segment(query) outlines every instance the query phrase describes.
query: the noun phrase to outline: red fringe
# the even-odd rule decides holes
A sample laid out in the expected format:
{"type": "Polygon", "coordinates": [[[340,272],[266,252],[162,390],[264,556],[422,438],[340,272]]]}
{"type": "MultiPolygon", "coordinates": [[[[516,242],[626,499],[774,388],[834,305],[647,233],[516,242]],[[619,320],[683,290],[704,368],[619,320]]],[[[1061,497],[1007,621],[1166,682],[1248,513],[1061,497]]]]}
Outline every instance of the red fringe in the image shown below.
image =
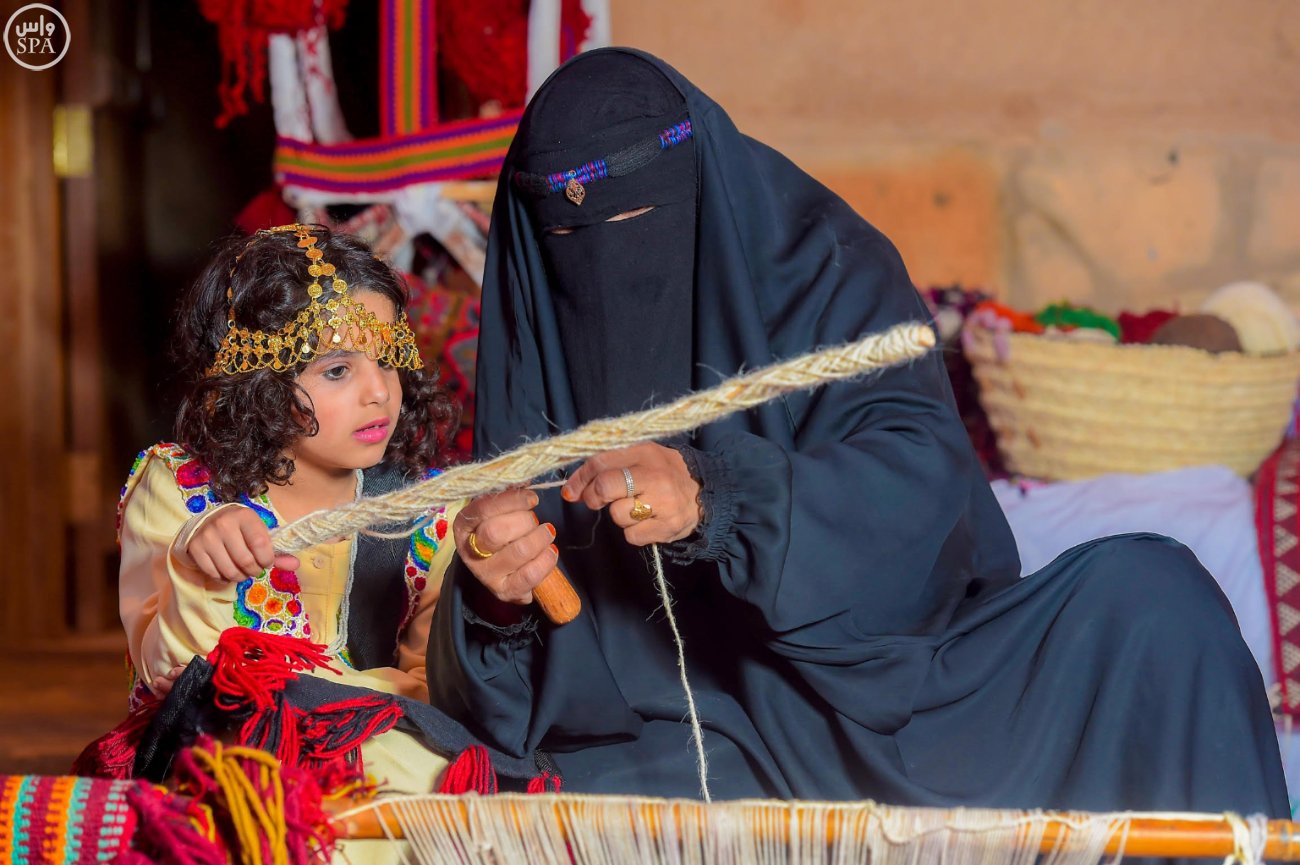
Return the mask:
{"type": "Polygon", "coordinates": [[[279,700],[271,707],[257,712],[248,718],[241,727],[237,739],[238,744],[273,753],[285,765],[298,765],[301,752],[301,723],[306,713],[279,700]]]}
{"type": "Polygon", "coordinates": [[[214,700],[219,709],[237,711],[252,706],[254,712],[240,727],[238,743],[273,753],[285,766],[318,769],[340,760],[350,768],[349,777],[353,782],[364,777],[359,745],[374,736],[392,729],[402,716],[402,709],[389,696],[378,694],[339,701],[305,712],[285,703],[282,694],[286,685],[301,672],[320,668],[338,671],[329,666],[323,645],[299,638],[265,634],[243,628],[232,628],[223,632],[208,660],[213,666],[214,700]]]}
{"type": "Polygon", "coordinates": [[[548,772],[544,772],[539,776],[532,778],[528,783],[526,790],[527,794],[537,794],[551,792],[559,793],[561,790],[561,778],[548,772]]]}
{"type": "Polygon", "coordinates": [[[486,795],[498,793],[498,781],[486,748],[481,745],[473,745],[464,750],[448,768],[437,791],[442,794],[458,795],[473,792],[486,795]]]}
{"type": "Polygon", "coordinates": [[[206,659],[214,667],[213,681],[216,705],[223,710],[237,711],[250,702],[259,711],[274,708],[274,695],[284,690],[286,684],[297,677],[298,672],[322,669],[341,672],[329,665],[324,645],[299,638],[261,633],[248,628],[232,627],[221,633],[217,645],[206,659]]]}
{"type": "Polygon", "coordinates": [[[267,42],[272,33],[296,33],[323,23],[335,30],[342,25],[348,0],[324,0],[318,20],[315,0],[197,0],[201,14],[218,27],[218,41],[222,56],[222,79],[219,89],[223,110],[216,122],[217,128],[224,128],[234,117],[248,113],[245,91],[251,91],[256,102],[263,103],[267,68],[267,42]]]}
{"type": "Polygon", "coordinates": [[[348,756],[372,737],[391,730],[404,714],[401,708],[394,700],[376,693],[372,696],[357,697],[317,707],[303,718],[301,729],[304,754],[322,763],[348,756]]]}
{"type": "Polygon", "coordinates": [[[222,846],[197,831],[191,820],[191,812],[200,810],[178,798],[142,782],[128,791],[127,798],[136,816],[136,830],[131,846],[145,861],[169,865],[226,865],[227,858],[222,846]]]}
{"type": "Polygon", "coordinates": [[[70,770],[73,775],[121,780],[127,780],[133,777],[133,767],[139,743],[162,702],[154,699],[143,703],[130,713],[120,724],[104,735],[90,743],[75,760],[70,770]]]}
{"type": "MultiPolygon", "coordinates": [[[[226,795],[215,779],[203,769],[193,755],[193,750],[213,751],[213,740],[207,736],[201,738],[194,749],[185,749],[177,754],[174,778],[179,797],[141,786],[160,800],[160,819],[151,821],[151,825],[165,824],[177,813],[185,826],[175,826],[175,840],[169,839],[168,829],[155,833],[156,839],[147,852],[163,854],[149,857],[167,865],[226,865],[228,861],[238,861],[238,855],[227,858],[220,844],[214,846],[220,859],[207,859],[210,843],[196,830],[190,820],[206,825],[206,808],[216,817],[216,830],[220,833],[228,829],[226,795]],[[203,855],[199,858],[172,858],[170,848],[158,846],[167,841],[185,844],[203,855]]],[[[329,860],[336,838],[327,815],[322,806],[322,789],[312,772],[290,766],[280,766],[277,772],[284,794],[285,844],[291,865],[310,865],[329,860]]],[[[262,778],[262,764],[249,760],[239,760],[238,764],[250,788],[265,802],[274,797],[275,777],[262,778]]],[[[263,861],[272,861],[270,839],[264,835],[260,839],[263,861]]],[[[227,845],[235,842],[232,838],[224,840],[227,845]]]]}

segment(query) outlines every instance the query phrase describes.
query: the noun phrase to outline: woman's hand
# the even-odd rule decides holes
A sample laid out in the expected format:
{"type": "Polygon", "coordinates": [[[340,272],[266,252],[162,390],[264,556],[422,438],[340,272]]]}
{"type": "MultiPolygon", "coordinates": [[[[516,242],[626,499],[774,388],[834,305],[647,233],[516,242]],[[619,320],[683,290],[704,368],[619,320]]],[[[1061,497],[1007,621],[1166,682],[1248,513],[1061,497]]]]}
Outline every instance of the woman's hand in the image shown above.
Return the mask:
{"type": "Polygon", "coordinates": [[[676,541],[689,536],[702,521],[698,499],[700,487],[689,472],[679,451],[654,443],[648,443],[600,454],[587,461],[565,483],[560,495],[570,502],[581,501],[594,511],[608,505],[612,520],[624,530],[626,541],[637,546],[676,541]],[[629,496],[626,470],[631,475],[635,498],[629,496]],[[649,515],[643,515],[645,506],[649,507],[649,515]],[[643,507],[634,511],[637,502],[643,507]]]}
{"type": "Polygon", "coordinates": [[[169,671],[154,678],[150,685],[151,689],[160,697],[165,697],[169,694],[177,680],[186,668],[182,665],[176,665],[169,671]]]}
{"type": "Polygon", "coordinates": [[[240,506],[231,506],[222,509],[203,522],[188,538],[175,545],[173,553],[180,564],[198,569],[209,578],[235,582],[258,575],[272,566],[291,571],[299,567],[299,560],[294,556],[275,553],[267,527],[252,509],[240,506]]]}
{"type": "Polygon", "coordinates": [[[452,525],[458,554],[474,576],[491,595],[501,602],[519,605],[532,603],[533,589],[548,576],[558,560],[558,551],[554,545],[555,529],[549,524],[541,525],[533,511],[539,500],[536,493],[527,489],[518,488],[474,499],[460,511],[452,525]]]}

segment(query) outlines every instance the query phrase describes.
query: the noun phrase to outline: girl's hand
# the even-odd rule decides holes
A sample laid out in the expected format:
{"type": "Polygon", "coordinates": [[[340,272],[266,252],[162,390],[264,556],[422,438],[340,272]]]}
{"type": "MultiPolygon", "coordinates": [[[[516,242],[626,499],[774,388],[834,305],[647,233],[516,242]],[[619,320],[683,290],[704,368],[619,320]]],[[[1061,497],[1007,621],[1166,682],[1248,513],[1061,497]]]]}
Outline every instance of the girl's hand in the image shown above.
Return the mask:
{"type": "Polygon", "coordinates": [[[541,525],[532,510],[539,502],[537,494],[530,490],[519,488],[474,499],[459,512],[452,526],[458,555],[483,587],[499,601],[519,605],[531,603],[533,589],[548,576],[558,560],[558,552],[553,543],[556,530],[549,524],[541,525]]]}
{"type": "Polygon", "coordinates": [[[202,523],[185,542],[176,544],[173,552],[180,564],[196,568],[210,578],[234,582],[258,575],[272,566],[291,571],[299,567],[299,560],[294,556],[274,553],[269,531],[258,515],[246,506],[225,507],[202,523]]]}
{"type": "Polygon", "coordinates": [[[150,685],[151,689],[160,697],[165,697],[169,694],[178,678],[185,671],[185,666],[181,665],[177,665],[167,672],[154,678],[150,685]]]}
{"type": "Polygon", "coordinates": [[[610,518],[623,529],[627,542],[637,546],[676,541],[689,536],[702,521],[698,499],[700,487],[689,472],[679,451],[654,443],[647,443],[599,454],[587,461],[568,479],[561,492],[563,499],[573,502],[581,501],[594,511],[609,505],[610,518]],[[628,495],[628,481],[624,469],[630,472],[636,500],[649,507],[649,515],[634,519],[634,499],[628,495]]]}

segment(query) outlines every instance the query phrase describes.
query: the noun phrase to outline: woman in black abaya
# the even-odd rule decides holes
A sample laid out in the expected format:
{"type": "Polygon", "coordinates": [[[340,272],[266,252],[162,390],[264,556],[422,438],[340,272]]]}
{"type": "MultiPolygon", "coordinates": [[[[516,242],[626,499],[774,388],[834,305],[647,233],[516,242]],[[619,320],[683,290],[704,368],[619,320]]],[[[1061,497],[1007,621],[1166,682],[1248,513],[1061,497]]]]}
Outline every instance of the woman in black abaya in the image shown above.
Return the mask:
{"type": "MultiPolygon", "coordinates": [[[[1286,795],[1262,681],[1218,587],[1187,549],[1163,537],[1134,535],[1085,544],[1022,581],[1014,542],[957,418],[940,358],[932,355],[906,367],[796,395],[709,425],[688,439],[633,447],[586,463],[559,491],[514,491],[472,502],[455,526],[461,558],[450,573],[437,614],[428,658],[432,700],[507,752],[550,750],[570,791],[696,796],[698,782],[672,640],[647,568],[646,544],[662,543],[717,797],[875,798],[893,803],[1096,809],[1178,809],[1288,814],[1286,795]],[[579,619],[559,628],[541,622],[524,605],[557,557],[585,602],[579,619]]],[[[779,154],[739,133],[722,110],[666,64],[636,51],[612,49],[580,55],[557,72],[530,103],[509,156],[494,211],[484,290],[475,445],[479,457],[717,383],[720,378],[927,316],[892,245],[839,199],[779,154]]]]}

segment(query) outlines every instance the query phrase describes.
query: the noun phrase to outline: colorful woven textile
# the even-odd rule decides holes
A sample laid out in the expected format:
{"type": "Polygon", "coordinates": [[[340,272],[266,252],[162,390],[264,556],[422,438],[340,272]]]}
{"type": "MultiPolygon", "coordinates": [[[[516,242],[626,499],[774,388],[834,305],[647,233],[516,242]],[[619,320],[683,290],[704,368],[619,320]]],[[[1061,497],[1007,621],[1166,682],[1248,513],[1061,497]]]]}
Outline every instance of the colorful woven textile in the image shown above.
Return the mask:
{"type": "Polygon", "coordinates": [[[382,130],[386,136],[397,136],[420,132],[435,126],[439,119],[437,98],[438,78],[436,20],[434,5],[426,0],[383,0],[380,5],[381,78],[380,97],[382,130]]]}
{"type": "Polygon", "coordinates": [[[1289,438],[1261,466],[1255,478],[1256,520],[1259,548],[1273,631],[1273,652],[1277,678],[1281,688],[1281,711],[1300,716],[1300,641],[1300,476],[1300,442],[1289,438]]]}
{"type": "Polygon", "coordinates": [[[472,119],[438,125],[423,133],[326,145],[282,137],[278,139],[274,160],[275,177],[281,185],[349,195],[382,195],[412,184],[491,176],[499,171],[521,115],[519,110],[488,119],[472,119]]]}
{"type": "Polygon", "coordinates": [[[85,778],[0,775],[0,863],[23,865],[97,865],[116,858],[126,850],[135,830],[136,816],[127,800],[127,793],[137,782],[85,778]]]}

